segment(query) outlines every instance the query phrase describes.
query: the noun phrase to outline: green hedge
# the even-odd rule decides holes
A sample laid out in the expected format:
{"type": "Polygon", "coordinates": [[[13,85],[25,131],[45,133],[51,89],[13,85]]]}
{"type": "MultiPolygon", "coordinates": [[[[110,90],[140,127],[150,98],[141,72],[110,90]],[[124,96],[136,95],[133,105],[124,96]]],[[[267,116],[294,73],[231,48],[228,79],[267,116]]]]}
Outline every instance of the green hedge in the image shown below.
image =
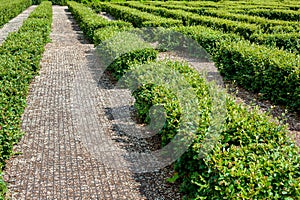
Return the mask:
{"type": "Polygon", "coordinates": [[[127,21],[131,23],[136,27],[170,27],[177,26],[182,24],[182,22],[178,20],[170,19],[158,16],[148,13],[139,11],[139,10],[127,7],[109,3],[94,3],[90,5],[92,6],[91,7],[98,12],[102,10],[109,13],[113,16],[118,19],[121,19],[127,21]]]}
{"type": "Polygon", "coordinates": [[[51,0],[52,4],[55,5],[63,5],[61,6],[66,5],[67,1],[68,0],[51,0]]]}
{"type": "Polygon", "coordinates": [[[132,29],[133,27],[126,26],[122,27],[112,26],[107,26],[109,27],[105,27],[95,30],[94,33],[93,42],[95,45],[96,46],[112,37],[113,37],[118,34],[124,31],[128,31],[132,29]]]}
{"type": "MultiPolygon", "coordinates": [[[[0,103],[0,167],[3,168],[7,159],[11,156],[13,144],[16,144],[22,135],[22,132],[20,128],[21,122],[21,116],[26,105],[26,98],[28,93],[29,85],[34,76],[38,73],[39,67],[39,63],[43,53],[45,44],[50,41],[49,36],[51,30],[52,16],[52,11],[51,2],[44,2],[32,12],[27,20],[25,20],[21,28],[16,32],[10,34],[0,48],[0,96],[1,94],[0,103]]],[[[5,187],[2,187],[0,192],[2,196],[5,191],[5,187]]]]}
{"type": "MultiPolygon", "coordinates": [[[[288,129],[283,125],[257,110],[244,107],[235,103],[235,100],[216,90],[212,91],[212,87],[194,70],[181,63],[168,62],[163,64],[181,74],[193,89],[198,98],[197,117],[198,125],[195,140],[186,153],[175,162],[175,172],[173,180],[181,182],[181,190],[187,199],[239,199],[296,199],[300,194],[299,149],[287,137],[288,129]],[[212,99],[214,93],[225,101],[225,116],[222,115],[224,121],[218,142],[213,150],[207,153],[205,157],[199,157],[202,151],[201,147],[206,136],[211,133],[212,114],[216,112],[212,99]]],[[[149,108],[157,104],[164,107],[166,115],[166,122],[163,128],[159,133],[164,146],[178,133],[182,116],[180,104],[175,94],[162,85],[150,84],[141,85],[132,93],[136,100],[135,105],[140,118],[146,123],[150,122],[149,108]]],[[[125,66],[123,61],[127,62],[128,56],[123,60],[115,55],[125,55],[121,52],[128,52],[135,53],[129,49],[136,49],[136,47],[130,46],[131,40],[138,41],[138,38],[127,36],[128,40],[116,30],[116,33],[112,33],[115,37],[103,43],[103,47],[99,55],[110,55],[111,59],[117,58],[110,69],[113,73],[118,72],[119,78],[129,69],[139,69],[141,74],[147,74],[149,65],[153,66],[147,59],[135,58],[147,64],[140,66],[133,63],[125,66]]],[[[232,39],[229,34],[221,34],[217,31],[198,26],[189,31],[187,27],[175,28],[183,32],[189,33],[207,46],[212,52],[223,45],[224,41],[235,43],[241,38],[232,39]],[[204,29],[211,30],[203,33],[204,29]]],[[[143,49],[147,49],[147,45],[137,42],[143,49]]],[[[153,64],[158,66],[157,71],[161,70],[160,63],[153,64]]],[[[143,75],[137,78],[142,79],[143,75]]],[[[104,29],[102,33],[106,34],[104,29]]]]}
{"type": "Polygon", "coordinates": [[[110,30],[110,36],[107,36],[107,33],[106,33],[100,29],[101,32],[98,32],[98,34],[104,33],[105,40],[102,40],[100,44],[97,47],[97,52],[99,56],[102,63],[107,70],[111,71],[113,76],[117,79],[121,78],[129,67],[134,63],[145,63],[156,59],[158,52],[155,50],[135,33],[133,32],[122,32],[119,30],[110,30]]]}
{"type": "Polygon", "coordinates": [[[252,44],[234,35],[225,34],[217,31],[214,31],[205,27],[196,26],[194,27],[181,27],[174,29],[177,31],[189,35],[194,39],[212,55],[214,60],[220,71],[227,79],[236,80],[238,84],[248,89],[262,94],[262,97],[272,100],[274,103],[286,105],[290,108],[299,111],[300,105],[300,79],[299,75],[300,71],[300,60],[299,56],[282,50],[268,48],[268,47],[252,44]]]}
{"type": "Polygon", "coordinates": [[[249,40],[254,43],[262,45],[266,45],[270,47],[278,47],[279,49],[283,49],[287,51],[293,52],[297,54],[299,54],[300,50],[300,34],[298,33],[285,33],[281,34],[277,33],[279,34],[253,34],[250,38],[249,40]]]}
{"type": "Polygon", "coordinates": [[[128,27],[132,26],[130,23],[118,20],[119,21],[110,21],[98,15],[91,9],[82,4],[73,1],[69,1],[67,4],[71,12],[79,24],[79,25],[81,29],[86,35],[90,40],[93,40],[94,35],[94,31],[100,28],[107,27],[107,26],[124,27],[128,27]]]}
{"type": "Polygon", "coordinates": [[[290,21],[300,21],[300,11],[287,10],[283,10],[273,9],[272,10],[268,9],[251,9],[253,10],[245,11],[241,11],[242,13],[246,13],[250,15],[258,16],[263,17],[270,19],[276,19],[290,21]]]}
{"type": "Polygon", "coordinates": [[[251,34],[255,33],[259,30],[256,25],[243,22],[239,22],[207,16],[200,16],[197,14],[192,13],[181,10],[174,10],[163,8],[157,8],[153,6],[141,5],[137,3],[125,3],[125,5],[133,6],[134,7],[141,10],[165,17],[177,19],[182,21],[183,25],[187,26],[194,25],[200,25],[207,26],[213,28],[217,30],[221,30],[225,32],[232,32],[240,35],[246,38],[247,40],[251,35],[251,34]]]}
{"type": "Polygon", "coordinates": [[[31,0],[11,0],[9,1],[1,2],[0,7],[0,28],[5,24],[11,19],[15,17],[26,9],[33,4],[31,0]]]}
{"type": "Polygon", "coordinates": [[[231,43],[225,42],[220,45],[220,47],[214,57],[217,62],[218,67],[221,73],[228,79],[235,80],[243,87],[262,94],[265,98],[269,99],[278,104],[283,104],[300,112],[300,56],[280,50],[268,48],[264,46],[256,45],[246,41],[241,41],[236,43],[231,43]]]}
{"type": "MultiPolygon", "coordinates": [[[[226,114],[219,117],[224,117],[224,122],[220,137],[213,151],[207,153],[204,158],[200,156],[203,150],[201,147],[205,138],[210,132],[210,128],[212,122],[211,115],[215,109],[212,102],[212,93],[216,91],[208,91],[208,85],[196,71],[183,64],[169,62],[165,65],[182,74],[191,87],[193,87],[197,96],[199,104],[197,110],[199,114],[199,122],[195,139],[191,147],[176,161],[174,179],[177,179],[181,184],[181,190],[187,199],[232,199],[280,199],[296,199],[300,194],[300,173],[298,169],[300,158],[298,154],[299,150],[293,142],[289,141],[286,127],[275,122],[269,117],[257,110],[251,110],[235,103],[235,100],[224,96],[226,114]]],[[[135,107],[140,117],[144,122],[149,123],[149,108],[154,105],[159,105],[163,106],[166,114],[166,121],[164,126],[160,133],[163,145],[167,144],[178,132],[181,121],[181,108],[179,102],[174,93],[162,85],[148,84],[140,85],[137,90],[132,91],[135,98],[135,107]]],[[[147,73],[143,68],[147,69],[145,65],[140,67],[141,74],[147,73]]],[[[154,64],[159,70],[161,68],[159,64],[154,64]]],[[[223,92],[219,92],[220,98],[224,95],[223,92]]]]}
{"type": "MultiPolygon", "coordinates": [[[[279,20],[272,20],[261,17],[242,14],[240,14],[230,13],[230,8],[225,8],[227,7],[220,9],[212,9],[200,8],[181,6],[165,5],[161,6],[169,9],[182,10],[195,13],[201,15],[203,15],[215,17],[227,19],[235,21],[240,21],[249,23],[254,24],[258,24],[260,29],[265,32],[267,32],[271,31],[268,27],[275,26],[286,26],[299,27],[298,23],[296,22],[291,22],[279,20]]],[[[133,6],[134,5],[138,3],[132,2],[133,6]]],[[[283,32],[286,29],[282,28],[283,32]]]]}

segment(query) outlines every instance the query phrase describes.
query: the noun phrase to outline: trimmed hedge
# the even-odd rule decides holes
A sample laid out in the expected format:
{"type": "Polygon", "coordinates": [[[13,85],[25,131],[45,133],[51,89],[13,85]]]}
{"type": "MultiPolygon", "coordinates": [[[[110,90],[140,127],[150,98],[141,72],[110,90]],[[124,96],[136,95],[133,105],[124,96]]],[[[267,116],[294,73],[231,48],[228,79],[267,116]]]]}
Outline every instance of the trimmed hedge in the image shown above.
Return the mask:
{"type": "Polygon", "coordinates": [[[300,56],[280,50],[267,48],[268,47],[256,45],[246,41],[240,41],[236,43],[231,43],[225,42],[220,45],[220,47],[214,57],[217,62],[218,67],[221,73],[228,79],[235,80],[245,88],[262,94],[266,98],[271,100],[277,104],[283,104],[300,112],[300,56]]]}
{"type": "MultiPolygon", "coordinates": [[[[0,166],[2,169],[5,165],[5,161],[13,154],[12,148],[14,144],[16,144],[23,134],[20,127],[21,123],[21,116],[26,105],[26,98],[28,93],[29,85],[34,76],[38,73],[39,67],[39,63],[43,53],[45,44],[50,41],[49,35],[51,30],[52,16],[52,9],[51,2],[44,2],[36,8],[24,22],[21,28],[16,32],[10,34],[0,48],[0,97],[0,149],[0,166]]],[[[7,191],[3,185],[0,192],[2,196],[7,191]]]]}
{"type": "MultiPolygon", "coordinates": [[[[300,11],[287,10],[283,10],[273,9],[272,10],[268,9],[253,9],[245,12],[248,13],[246,14],[263,17],[270,19],[276,19],[290,21],[300,21],[300,11]]],[[[243,10],[242,13],[245,13],[243,10]]]]}
{"type": "Polygon", "coordinates": [[[282,50],[275,49],[271,49],[267,47],[253,44],[247,41],[243,40],[236,36],[222,33],[217,31],[213,31],[205,27],[197,26],[193,27],[183,27],[175,28],[176,31],[189,35],[194,39],[213,56],[213,58],[220,71],[227,79],[234,80],[239,84],[245,88],[262,94],[262,97],[272,100],[275,104],[283,104],[294,110],[299,111],[300,107],[300,59],[299,55],[292,54],[282,50]]]}
{"type": "MultiPolygon", "coordinates": [[[[175,164],[176,174],[173,176],[181,182],[181,189],[187,199],[207,199],[207,197],[214,199],[239,199],[248,198],[256,199],[297,198],[300,194],[300,178],[299,165],[300,157],[298,153],[299,149],[287,137],[288,132],[286,127],[275,122],[269,117],[257,110],[251,110],[235,103],[235,100],[228,97],[224,98],[226,107],[226,112],[223,127],[220,133],[219,141],[212,151],[207,153],[204,158],[200,156],[203,150],[201,147],[205,138],[210,133],[211,112],[212,114],[214,109],[211,96],[214,91],[209,91],[209,86],[197,72],[186,65],[178,63],[169,62],[165,65],[182,74],[186,80],[194,89],[199,101],[198,108],[194,108],[200,113],[200,117],[195,140],[192,145],[184,155],[179,158],[175,164]]],[[[181,122],[181,110],[179,102],[174,93],[161,85],[149,84],[138,86],[138,90],[132,91],[136,100],[135,105],[140,118],[145,122],[149,124],[149,109],[154,105],[158,105],[163,106],[166,114],[166,121],[164,126],[160,133],[163,145],[167,144],[178,132],[178,128],[181,122]]],[[[141,74],[147,73],[143,68],[148,69],[144,66],[132,66],[132,68],[140,68],[141,74]]],[[[219,97],[226,95],[220,92],[219,97]]],[[[160,64],[155,64],[159,68],[160,64]]]]}
{"type": "Polygon", "coordinates": [[[63,5],[61,6],[66,5],[67,1],[68,0],[51,0],[52,4],[55,5],[63,5]]]}
{"type": "Polygon", "coordinates": [[[138,9],[140,9],[144,11],[153,13],[160,16],[172,18],[177,19],[182,21],[183,25],[187,26],[194,25],[200,25],[207,26],[213,28],[217,30],[221,30],[225,32],[232,32],[240,35],[246,38],[246,39],[250,37],[250,35],[258,31],[256,25],[242,22],[238,22],[225,19],[215,18],[217,17],[204,16],[200,16],[197,14],[192,13],[181,10],[171,10],[164,8],[157,8],[153,6],[139,5],[136,3],[127,4],[125,3],[127,5],[131,5],[138,9]]]}
{"type": "MultiPolygon", "coordinates": [[[[235,100],[218,91],[212,91],[210,86],[196,71],[181,63],[175,62],[164,63],[160,62],[156,64],[159,72],[161,63],[180,73],[194,90],[199,103],[196,109],[199,114],[198,125],[195,140],[186,153],[176,161],[174,179],[181,183],[181,189],[187,199],[235,199],[296,199],[300,194],[300,173],[298,169],[300,161],[299,150],[287,137],[287,127],[272,119],[258,110],[249,108],[236,104],[235,100]],[[215,112],[212,100],[213,92],[225,101],[225,110],[224,123],[218,141],[212,151],[207,153],[205,157],[201,157],[203,140],[211,133],[210,123],[214,123],[210,116],[215,112]]],[[[150,121],[149,109],[154,105],[160,105],[164,107],[166,115],[166,122],[163,128],[159,133],[162,141],[162,145],[166,145],[177,134],[181,121],[181,111],[180,104],[174,93],[162,85],[150,84],[141,85],[132,93],[136,100],[135,105],[140,119],[146,123],[150,121]]],[[[213,53],[216,48],[220,48],[226,40],[234,43],[241,38],[232,39],[229,34],[217,34],[221,32],[198,26],[190,30],[186,27],[176,28],[178,30],[185,31],[204,43],[213,53]],[[211,31],[202,32],[206,29],[211,31]]],[[[110,54],[106,52],[102,55],[111,55],[113,59],[116,52],[132,52],[129,46],[123,44],[128,40],[120,41],[117,37],[103,43],[110,54]],[[122,46],[129,47],[124,50],[122,46]]],[[[141,74],[147,74],[147,67],[143,65],[132,63],[125,65],[117,60],[110,68],[114,74],[118,70],[120,77],[129,69],[139,69],[141,74]]],[[[154,65],[145,60],[147,65],[154,65]]],[[[136,76],[142,79],[143,76],[136,76]]]]}
{"type": "MultiPolygon", "coordinates": [[[[121,78],[129,67],[135,63],[144,63],[155,60],[158,52],[151,47],[151,46],[138,36],[136,34],[128,32],[120,32],[120,30],[111,30],[111,34],[108,38],[105,32],[106,40],[101,42],[101,44],[97,46],[97,52],[104,67],[107,66],[107,70],[111,71],[113,76],[117,79],[121,78]]],[[[102,31],[97,33],[100,34],[104,32],[102,31]]]]}
{"type": "Polygon", "coordinates": [[[95,46],[99,45],[102,41],[103,42],[108,39],[115,36],[120,33],[124,31],[129,31],[133,29],[133,27],[126,26],[122,27],[113,26],[109,26],[107,27],[101,28],[94,31],[93,44],[94,42],[95,46]]]}
{"type": "MultiPolygon", "coordinates": [[[[250,23],[255,24],[259,24],[261,29],[265,32],[268,31],[270,26],[286,26],[299,27],[298,23],[296,22],[291,22],[279,20],[272,20],[261,17],[242,14],[229,13],[230,9],[226,7],[221,9],[210,9],[200,8],[181,6],[163,5],[161,6],[169,9],[173,9],[182,10],[199,14],[200,15],[204,15],[221,18],[237,21],[247,22],[250,23]]],[[[133,2],[134,6],[137,3],[133,2]]]]}
{"type": "Polygon", "coordinates": [[[81,29],[90,40],[93,41],[94,33],[94,31],[100,28],[111,26],[120,27],[129,27],[133,26],[130,23],[119,20],[117,21],[110,21],[98,15],[91,9],[82,4],[72,1],[68,1],[67,4],[71,12],[75,18],[77,22],[78,22],[81,29]]]}
{"type": "Polygon", "coordinates": [[[101,10],[109,13],[113,16],[118,19],[121,19],[127,21],[131,23],[136,27],[170,27],[177,26],[182,24],[182,22],[178,20],[170,19],[158,16],[148,13],[139,11],[139,10],[123,6],[113,4],[109,3],[94,3],[90,6],[97,12],[101,11],[101,10]]]}
{"type": "Polygon", "coordinates": [[[8,22],[9,22],[9,20],[15,17],[26,9],[33,4],[31,0],[11,0],[9,1],[1,2],[0,7],[0,27],[1,27],[8,22]]]}
{"type": "Polygon", "coordinates": [[[297,54],[299,54],[300,52],[300,34],[298,33],[286,33],[284,34],[254,34],[250,37],[250,41],[260,45],[266,45],[270,47],[278,47],[279,49],[283,49],[287,51],[293,52],[297,54]]]}

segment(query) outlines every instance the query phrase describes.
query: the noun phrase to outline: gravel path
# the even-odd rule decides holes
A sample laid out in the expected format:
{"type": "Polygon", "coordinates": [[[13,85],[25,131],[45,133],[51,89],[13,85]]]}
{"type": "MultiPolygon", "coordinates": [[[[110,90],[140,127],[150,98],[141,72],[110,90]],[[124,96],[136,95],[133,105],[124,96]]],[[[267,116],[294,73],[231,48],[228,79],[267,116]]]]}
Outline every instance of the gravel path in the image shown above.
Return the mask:
{"type": "Polygon", "coordinates": [[[47,44],[41,63],[40,75],[36,77],[31,86],[27,101],[28,105],[23,116],[22,130],[26,133],[14,150],[21,153],[8,161],[3,176],[9,187],[9,192],[8,196],[12,199],[156,199],[181,199],[176,184],[167,184],[165,179],[173,175],[172,167],[168,167],[151,173],[134,173],[129,170],[131,160],[127,160],[122,157],[128,150],[141,151],[150,151],[152,147],[145,140],[132,138],[117,130],[116,124],[123,120],[131,120],[131,109],[133,100],[128,91],[112,89],[112,83],[106,75],[99,78],[104,71],[99,65],[94,47],[86,41],[71,15],[67,10],[67,7],[53,6],[53,20],[51,37],[52,42],[47,44]]]}
{"type": "Polygon", "coordinates": [[[7,23],[0,29],[0,46],[9,34],[10,33],[16,31],[22,26],[23,22],[23,21],[27,19],[29,15],[37,6],[31,6],[28,8],[16,17],[12,19],[7,23]]]}

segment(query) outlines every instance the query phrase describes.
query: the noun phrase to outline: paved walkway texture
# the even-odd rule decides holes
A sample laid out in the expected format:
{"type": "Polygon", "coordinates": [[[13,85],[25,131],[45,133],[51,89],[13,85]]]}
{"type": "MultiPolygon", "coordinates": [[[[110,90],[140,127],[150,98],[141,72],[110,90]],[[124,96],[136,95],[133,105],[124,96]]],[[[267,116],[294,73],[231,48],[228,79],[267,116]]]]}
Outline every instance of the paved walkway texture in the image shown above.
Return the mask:
{"type": "Polygon", "coordinates": [[[149,173],[134,173],[128,170],[129,165],[120,155],[124,146],[133,149],[135,145],[148,149],[146,142],[132,141],[114,130],[114,124],[118,120],[111,117],[112,115],[122,118],[122,115],[112,113],[127,110],[123,117],[128,119],[128,109],[133,102],[127,90],[115,90],[110,87],[109,79],[98,77],[103,73],[103,69],[98,67],[98,62],[94,47],[86,41],[66,7],[53,6],[53,21],[51,37],[52,42],[46,45],[45,51],[42,59],[40,75],[36,77],[31,86],[28,98],[28,105],[23,116],[22,127],[26,134],[15,149],[23,153],[8,161],[5,173],[8,179],[9,193],[11,199],[179,199],[180,196],[174,186],[165,183],[165,178],[171,176],[172,170],[164,169],[149,173]]]}
{"type": "Polygon", "coordinates": [[[9,34],[10,33],[16,31],[22,26],[23,22],[23,21],[27,19],[29,15],[37,6],[31,6],[16,17],[12,19],[7,23],[0,29],[0,46],[9,34]]]}

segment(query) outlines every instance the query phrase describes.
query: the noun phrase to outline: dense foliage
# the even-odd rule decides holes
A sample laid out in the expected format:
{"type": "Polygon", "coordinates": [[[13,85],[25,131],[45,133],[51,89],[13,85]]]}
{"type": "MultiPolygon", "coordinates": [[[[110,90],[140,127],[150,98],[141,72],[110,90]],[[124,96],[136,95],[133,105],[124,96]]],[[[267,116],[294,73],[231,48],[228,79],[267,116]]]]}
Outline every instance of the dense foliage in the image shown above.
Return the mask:
{"type": "MultiPolygon", "coordinates": [[[[250,109],[234,102],[235,100],[221,92],[217,95],[224,97],[226,113],[223,117],[224,122],[218,140],[212,151],[203,156],[203,142],[212,132],[213,126],[212,114],[216,109],[212,102],[213,94],[218,92],[195,71],[184,64],[171,62],[140,65],[135,64],[125,65],[118,61],[122,56],[109,68],[113,73],[120,72],[117,76],[121,76],[129,69],[140,68],[141,73],[147,74],[143,67],[151,65],[158,67],[162,64],[182,74],[190,85],[194,87],[199,103],[197,109],[199,116],[196,135],[193,144],[185,154],[179,158],[175,164],[176,173],[173,179],[181,182],[181,189],[187,199],[296,199],[300,196],[299,149],[287,135],[288,131],[286,126],[255,109],[250,109]]],[[[126,13],[131,13],[133,8],[145,13],[181,20],[183,25],[172,29],[190,36],[209,52],[225,78],[235,80],[244,87],[259,93],[265,98],[271,99],[275,103],[284,104],[299,111],[300,103],[299,67],[297,22],[292,22],[280,20],[271,20],[258,17],[255,23],[255,17],[233,13],[229,14],[215,10],[211,16],[199,7],[216,8],[230,8],[238,12],[241,8],[248,9],[252,6],[256,8],[262,8],[266,5],[225,5],[221,3],[205,2],[198,3],[192,2],[171,2],[178,5],[178,9],[168,9],[169,4],[162,2],[148,2],[144,4],[136,2],[122,2],[120,7],[113,4],[92,4],[92,8],[98,12],[104,10],[120,19],[127,19],[126,13]],[[191,8],[184,10],[179,8],[192,5],[205,14],[197,13],[191,8]],[[112,11],[104,6],[119,8],[112,11]],[[275,47],[284,48],[284,50],[272,49],[268,47],[275,47]],[[281,32],[292,32],[286,35],[281,32]],[[187,26],[200,24],[203,26],[187,26]]],[[[182,109],[176,95],[163,85],[147,84],[140,86],[132,93],[136,100],[135,105],[140,118],[146,123],[150,123],[150,108],[154,105],[163,105],[166,115],[166,122],[160,133],[162,145],[168,144],[179,131],[182,117],[182,109]]],[[[133,30],[129,27],[120,29],[111,27],[95,30],[94,37],[98,38],[97,44],[117,36],[122,31],[133,30]]],[[[177,35],[170,34],[168,47],[176,46],[177,35]]],[[[138,27],[145,26],[141,21],[135,19],[130,21],[138,27]]],[[[291,9],[298,8],[293,5],[291,9]]]]}
{"type": "Polygon", "coordinates": [[[94,31],[100,28],[111,26],[120,27],[118,28],[124,27],[128,27],[132,26],[131,23],[125,22],[120,20],[118,21],[109,21],[100,16],[99,16],[91,9],[79,3],[71,1],[70,0],[67,4],[70,10],[78,22],[81,29],[90,40],[93,41],[94,33],[94,31]]]}
{"type": "Polygon", "coordinates": [[[32,4],[32,1],[30,0],[10,0],[12,1],[8,1],[0,2],[0,28],[11,19],[18,15],[32,4]]]}
{"type": "MultiPolygon", "coordinates": [[[[39,63],[44,50],[44,46],[49,40],[49,36],[51,28],[52,18],[52,11],[51,2],[44,2],[36,8],[24,22],[21,28],[16,32],[10,34],[0,48],[0,86],[1,84],[0,93],[0,156],[0,165],[1,169],[5,166],[5,162],[11,155],[13,145],[20,139],[22,132],[20,128],[21,122],[21,116],[26,105],[26,98],[28,93],[29,85],[32,79],[39,71],[39,63]]],[[[0,193],[3,194],[5,191],[5,185],[2,185],[0,193]]]]}
{"type": "MultiPolygon", "coordinates": [[[[299,78],[300,70],[300,59],[299,55],[286,52],[282,50],[268,48],[264,46],[253,44],[232,34],[226,34],[201,26],[196,26],[192,27],[180,27],[173,29],[184,34],[190,35],[194,39],[213,56],[213,58],[221,73],[228,79],[235,80],[244,87],[251,90],[262,94],[264,98],[271,99],[274,103],[283,104],[295,110],[299,111],[300,105],[300,82],[299,78]]],[[[285,37],[288,38],[289,34],[285,37]]]]}

